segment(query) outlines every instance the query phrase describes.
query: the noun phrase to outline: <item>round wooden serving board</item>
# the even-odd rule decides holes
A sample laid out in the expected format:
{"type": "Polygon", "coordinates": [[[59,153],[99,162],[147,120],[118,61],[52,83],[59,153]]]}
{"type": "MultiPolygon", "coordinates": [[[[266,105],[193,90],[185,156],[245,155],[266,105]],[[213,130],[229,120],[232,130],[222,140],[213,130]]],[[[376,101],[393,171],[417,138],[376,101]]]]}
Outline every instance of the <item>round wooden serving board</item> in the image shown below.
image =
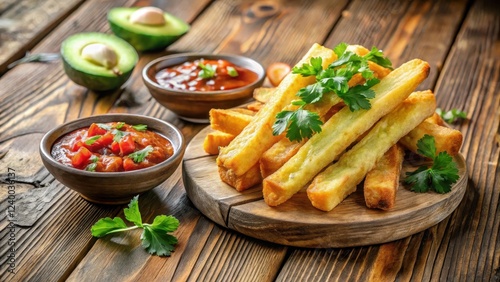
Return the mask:
{"type": "Polygon", "coordinates": [[[395,207],[389,211],[384,211],[369,209],[365,206],[362,189],[358,189],[330,212],[319,211],[311,205],[305,192],[300,192],[283,204],[276,207],[269,207],[263,200],[261,184],[240,193],[220,180],[214,156],[210,156],[203,151],[203,140],[210,130],[209,126],[196,135],[187,148],[183,163],[183,179],[187,194],[196,207],[206,216],[218,224],[254,238],[285,245],[320,248],[364,246],[388,242],[406,237],[424,230],[440,222],[455,210],[463,198],[467,186],[466,167],[464,158],[460,155],[454,158],[458,165],[460,178],[449,193],[439,194],[433,192],[423,193],[413,193],[403,186],[398,190],[395,207]]]}

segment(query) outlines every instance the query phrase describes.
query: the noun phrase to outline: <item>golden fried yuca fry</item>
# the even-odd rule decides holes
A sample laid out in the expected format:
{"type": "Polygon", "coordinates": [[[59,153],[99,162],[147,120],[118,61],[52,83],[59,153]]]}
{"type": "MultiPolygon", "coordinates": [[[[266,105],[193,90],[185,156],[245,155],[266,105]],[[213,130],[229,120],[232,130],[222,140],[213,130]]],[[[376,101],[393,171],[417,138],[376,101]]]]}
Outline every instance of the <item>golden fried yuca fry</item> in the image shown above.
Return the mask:
{"type": "Polygon", "coordinates": [[[365,202],[367,207],[376,209],[389,210],[395,205],[396,195],[399,185],[399,179],[404,157],[404,151],[400,145],[395,144],[377,161],[375,167],[367,173],[364,182],[364,187],[363,189],[365,202]]]}
{"type": "Polygon", "coordinates": [[[235,135],[219,131],[214,131],[207,134],[204,140],[203,147],[206,153],[210,154],[211,155],[217,155],[219,152],[219,148],[222,147],[227,146],[235,137],[235,135]]]}
{"type": "Polygon", "coordinates": [[[443,126],[438,125],[427,121],[423,121],[423,122],[405,136],[401,138],[400,143],[405,147],[413,152],[417,153],[417,144],[418,140],[422,138],[426,134],[434,136],[435,140],[436,151],[437,153],[445,151],[452,156],[454,156],[458,154],[462,144],[463,138],[462,133],[457,130],[443,126]]]}
{"type": "Polygon", "coordinates": [[[248,104],[247,105],[247,109],[248,109],[256,113],[257,112],[261,110],[264,105],[263,103],[256,101],[253,102],[248,104]]]}
{"type": "Polygon", "coordinates": [[[360,183],[368,172],[375,166],[377,160],[392,146],[397,143],[399,139],[405,135],[433,113],[436,105],[434,95],[429,91],[425,92],[416,92],[411,95],[393,111],[388,114],[375,124],[375,125],[365,137],[351,149],[341,156],[337,162],[329,166],[323,171],[317,175],[307,189],[308,197],[314,207],[324,211],[330,211],[356,189],[356,185],[360,183]]]}
{"type": "Polygon", "coordinates": [[[219,175],[222,181],[228,184],[233,187],[238,191],[243,191],[261,182],[262,181],[262,177],[260,173],[260,169],[258,163],[252,167],[246,172],[242,175],[234,175],[233,170],[229,170],[219,166],[219,175]]]}
{"type": "Polygon", "coordinates": [[[438,114],[435,112],[432,116],[426,119],[426,121],[432,123],[442,126],[446,126],[446,124],[439,114],[438,114]]]}
{"type": "Polygon", "coordinates": [[[241,109],[251,113],[242,112],[241,110],[229,109],[211,109],[209,113],[210,120],[210,124],[212,129],[217,130],[234,135],[238,135],[251,121],[253,119],[252,112],[246,109],[241,109]]]}
{"type": "Polygon", "coordinates": [[[259,87],[261,88],[256,88],[253,93],[253,98],[257,101],[261,102],[262,103],[267,103],[271,98],[276,88],[268,87],[259,87]]]}
{"type": "MultiPolygon", "coordinates": [[[[217,161],[217,165],[228,170],[233,170],[234,175],[241,175],[257,164],[259,159],[264,151],[270,147],[282,137],[280,136],[274,136],[272,132],[272,126],[274,123],[276,114],[282,110],[285,106],[289,105],[292,100],[296,98],[296,93],[302,88],[315,82],[315,76],[304,77],[299,74],[289,73],[282,81],[275,91],[270,101],[260,110],[252,121],[229,145],[221,149],[217,161]]],[[[325,67],[337,58],[333,50],[323,47],[318,44],[314,44],[308,52],[297,65],[300,66],[305,63],[309,63],[311,58],[316,57],[322,57],[323,67],[325,67]]]]}
{"type": "Polygon", "coordinates": [[[271,206],[279,205],[290,198],[311,180],[314,176],[335,159],[362,134],[373,126],[377,120],[391,111],[413,92],[416,87],[429,75],[429,63],[416,59],[402,65],[393,71],[372,88],[376,94],[371,101],[371,109],[351,112],[346,106],[326,122],[323,126],[321,132],[314,135],[300,148],[298,152],[277,171],[264,179],[263,184],[263,192],[266,203],[271,206]]]}
{"type": "Polygon", "coordinates": [[[261,173],[264,178],[278,170],[278,169],[296,153],[305,142],[305,140],[299,142],[291,141],[287,138],[283,138],[275,143],[272,147],[265,151],[259,161],[261,173]]]}

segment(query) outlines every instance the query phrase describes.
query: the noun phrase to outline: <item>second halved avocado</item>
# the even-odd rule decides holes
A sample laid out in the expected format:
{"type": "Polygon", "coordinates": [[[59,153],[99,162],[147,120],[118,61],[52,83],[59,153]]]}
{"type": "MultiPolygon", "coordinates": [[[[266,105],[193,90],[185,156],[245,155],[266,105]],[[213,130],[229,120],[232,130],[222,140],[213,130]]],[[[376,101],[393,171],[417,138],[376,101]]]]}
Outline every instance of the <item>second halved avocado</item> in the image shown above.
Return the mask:
{"type": "Polygon", "coordinates": [[[150,25],[135,23],[130,20],[131,15],[140,8],[117,7],[110,10],[107,17],[112,31],[116,35],[129,42],[136,50],[141,51],[159,50],[166,47],[171,44],[188,31],[190,26],[182,20],[168,13],[163,12],[163,16],[165,20],[165,24],[155,25],[150,25]]]}

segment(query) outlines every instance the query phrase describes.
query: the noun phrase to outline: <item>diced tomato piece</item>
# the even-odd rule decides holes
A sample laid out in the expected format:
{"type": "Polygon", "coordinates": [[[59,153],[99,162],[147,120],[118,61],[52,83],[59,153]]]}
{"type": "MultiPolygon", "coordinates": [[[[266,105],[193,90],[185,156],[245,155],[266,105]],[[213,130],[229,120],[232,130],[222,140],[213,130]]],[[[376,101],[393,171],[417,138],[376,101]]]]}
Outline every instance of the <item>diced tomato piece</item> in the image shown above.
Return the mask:
{"type": "Polygon", "coordinates": [[[116,172],[123,171],[123,167],[122,162],[123,164],[122,158],[117,156],[103,156],[101,160],[101,162],[102,166],[99,166],[99,171],[106,172],[116,172]]]}
{"type": "Polygon", "coordinates": [[[135,148],[135,144],[132,136],[128,135],[127,135],[123,137],[119,143],[121,155],[124,156],[134,152],[135,148]]]}
{"type": "Polygon", "coordinates": [[[113,140],[113,134],[109,133],[111,132],[106,132],[105,134],[100,137],[90,145],[85,143],[84,142],[84,146],[88,148],[89,150],[93,152],[97,152],[99,150],[112,144],[113,140]]]}
{"type": "Polygon", "coordinates": [[[118,155],[120,152],[120,147],[118,142],[114,141],[111,144],[110,148],[113,153],[118,155]]]}
{"type": "Polygon", "coordinates": [[[71,149],[71,151],[75,152],[79,150],[80,148],[84,146],[82,141],[76,141],[73,145],[71,149]]]}
{"type": "Polygon", "coordinates": [[[95,123],[92,123],[88,131],[87,136],[91,137],[97,135],[102,135],[106,134],[107,130],[104,129],[100,127],[95,123]]]}
{"type": "Polygon", "coordinates": [[[272,85],[276,87],[277,86],[278,86],[285,76],[291,71],[291,67],[288,64],[280,62],[275,62],[277,63],[273,63],[267,68],[266,73],[267,77],[272,85]]]}
{"type": "Polygon", "coordinates": [[[128,158],[124,158],[123,161],[123,167],[124,171],[129,171],[138,169],[138,164],[135,163],[132,159],[128,158]]]}
{"type": "Polygon", "coordinates": [[[82,146],[72,158],[72,163],[73,167],[77,168],[81,168],[85,167],[92,154],[87,148],[83,147],[82,146]]]}

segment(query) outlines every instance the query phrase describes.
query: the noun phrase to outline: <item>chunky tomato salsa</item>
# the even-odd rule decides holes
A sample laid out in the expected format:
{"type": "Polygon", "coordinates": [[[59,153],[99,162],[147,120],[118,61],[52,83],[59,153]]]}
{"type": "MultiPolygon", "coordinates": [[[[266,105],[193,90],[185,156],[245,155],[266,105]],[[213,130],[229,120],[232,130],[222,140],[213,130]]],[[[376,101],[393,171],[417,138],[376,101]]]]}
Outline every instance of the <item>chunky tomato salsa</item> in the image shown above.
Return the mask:
{"type": "Polygon", "coordinates": [[[130,125],[123,122],[111,122],[109,123],[93,123],[89,127],[76,130],[63,136],[53,145],[51,153],[54,159],[64,164],[75,168],[89,171],[104,172],[112,172],[129,171],[149,167],[164,161],[173,155],[174,151],[171,142],[167,139],[156,133],[150,130],[144,125],[130,125]]]}
{"type": "Polygon", "coordinates": [[[211,91],[228,90],[242,87],[250,84],[258,79],[258,74],[248,69],[234,64],[226,60],[211,60],[199,59],[201,60],[189,61],[179,65],[163,69],[158,72],[155,77],[158,83],[162,86],[169,89],[191,91],[211,91]]]}

